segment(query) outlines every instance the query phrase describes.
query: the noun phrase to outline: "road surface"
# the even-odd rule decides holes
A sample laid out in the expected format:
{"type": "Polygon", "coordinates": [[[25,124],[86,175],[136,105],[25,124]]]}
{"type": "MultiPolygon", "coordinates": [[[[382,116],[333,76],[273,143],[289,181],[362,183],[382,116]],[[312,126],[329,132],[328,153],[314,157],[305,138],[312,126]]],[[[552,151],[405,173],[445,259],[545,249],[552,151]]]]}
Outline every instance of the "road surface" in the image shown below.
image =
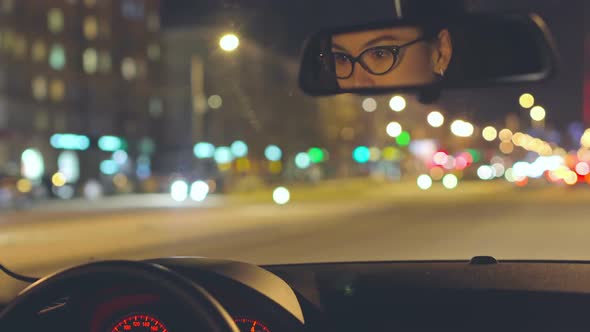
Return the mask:
{"type": "MultiPolygon", "coordinates": [[[[48,204],[26,211],[0,214],[0,262],[16,271],[32,275],[42,275],[58,268],[91,260],[119,258],[135,259],[177,255],[190,255],[232,259],[261,264],[368,260],[445,259],[466,259],[478,255],[490,255],[505,259],[559,259],[590,260],[590,187],[568,188],[545,187],[535,188],[516,188],[505,183],[472,182],[462,184],[452,192],[439,186],[427,191],[420,191],[412,184],[370,184],[362,187],[337,185],[308,189],[293,189],[291,202],[283,207],[272,203],[270,192],[230,198],[212,197],[210,203],[195,204],[191,203],[178,204],[165,197],[146,197],[134,205],[79,202],[48,204]]],[[[0,277],[0,284],[13,286],[0,289],[0,301],[16,291],[23,284],[9,283],[5,277],[0,277]]]]}

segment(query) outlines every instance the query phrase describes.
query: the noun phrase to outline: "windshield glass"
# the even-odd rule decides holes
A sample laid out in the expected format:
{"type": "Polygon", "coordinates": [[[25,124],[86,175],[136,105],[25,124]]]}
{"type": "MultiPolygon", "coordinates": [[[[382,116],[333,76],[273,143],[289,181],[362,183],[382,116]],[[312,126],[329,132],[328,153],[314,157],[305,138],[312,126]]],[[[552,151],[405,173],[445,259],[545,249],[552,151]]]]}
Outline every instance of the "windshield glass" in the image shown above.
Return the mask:
{"type": "MultiPolygon", "coordinates": [[[[20,272],[35,275],[84,261],[116,258],[135,259],[179,255],[204,256],[266,264],[343,261],[468,259],[478,255],[491,255],[501,259],[590,259],[588,244],[590,201],[590,107],[584,44],[588,29],[584,24],[585,1],[472,1],[466,1],[466,11],[532,10],[544,17],[554,35],[560,55],[557,77],[544,83],[480,89],[446,90],[435,103],[421,103],[415,94],[394,93],[375,96],[344,95],[313,98],[298,89],[299,58],[306,36],[319,29],[395,18],[408,13],[406,1],[326,1],[54,0],[50,1],[0,0],[0,263],[20,272]]],[[[400,50],[384,40],[356,59],[365,49],[346,44],[339,58],[343,80],[366,67],[376,74],[393,74],[404,54],[429,47],[416,28],[405,39],[415,42],[400,50]]],[[[445,36],[447,61],[429,77],[445,76],[453,33],[445,36]]],[[[430,9],[427,0],[417,11],[430,9]]]]}

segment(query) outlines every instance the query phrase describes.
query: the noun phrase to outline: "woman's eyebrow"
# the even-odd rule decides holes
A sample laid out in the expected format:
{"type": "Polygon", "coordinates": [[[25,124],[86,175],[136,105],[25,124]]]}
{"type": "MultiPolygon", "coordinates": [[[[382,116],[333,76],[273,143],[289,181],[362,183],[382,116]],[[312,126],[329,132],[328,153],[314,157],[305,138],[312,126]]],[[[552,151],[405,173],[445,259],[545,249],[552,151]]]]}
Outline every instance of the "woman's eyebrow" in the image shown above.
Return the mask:
{"type": "Polygon", "coordinates": [[[379,36],[368,41],[364,44],[362,48],[366,48],[374,45],[384,41],[401,41],[401,39],[395,36],[391,35],[381,35],[383,36],[379,36]]]}
{"type": "Polygon", "coordinates": [[[332,43],[332,48],[335,49],[348,53],[349,53],[347,49],[345,47],[341,46],[338,44],[332,43]]]}

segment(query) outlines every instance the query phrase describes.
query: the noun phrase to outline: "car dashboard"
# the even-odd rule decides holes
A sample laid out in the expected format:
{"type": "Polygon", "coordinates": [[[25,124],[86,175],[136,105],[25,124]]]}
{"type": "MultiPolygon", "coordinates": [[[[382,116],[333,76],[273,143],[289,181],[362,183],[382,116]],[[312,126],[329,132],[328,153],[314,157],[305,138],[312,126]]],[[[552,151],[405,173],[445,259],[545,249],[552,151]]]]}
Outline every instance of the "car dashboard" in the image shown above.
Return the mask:
{"type": "MultiPolygon", "coordinates": [[[[258,266],[228,261],[215,261],[202,258],[170,258],[149,261],[167,267],[189,278],[209,291],[225,308],[234,319],[241,331],[371,331],[589,331],[590,323],[587,312],[590,307],[590,264],[583,262],[497,262],[492,259],[465,261],[348,263],[258,266]]],[[[190,327],[175,325],[183,320],[173,301],[139,284],[111,284],[107,281],[78,287],[38,309],[38,326],[46,330],[103,332],[136,330],[173,332],[190,330],[190,327]]]]}

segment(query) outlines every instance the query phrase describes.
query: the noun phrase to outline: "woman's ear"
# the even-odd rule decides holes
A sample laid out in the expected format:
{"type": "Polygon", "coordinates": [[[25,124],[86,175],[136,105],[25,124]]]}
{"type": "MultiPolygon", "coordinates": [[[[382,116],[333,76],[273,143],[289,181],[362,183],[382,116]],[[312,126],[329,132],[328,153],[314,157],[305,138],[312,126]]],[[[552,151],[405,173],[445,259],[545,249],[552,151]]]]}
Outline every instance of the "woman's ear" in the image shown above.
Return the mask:
{"type": "Polygon", "coordinates": [[[451,60],[453,51],[451,36],[447,29],[442,29],[438,34],[436,42],[434,46],[435,48],[433,54],[434,72],[444,77],[444,73],[447,69],[451,60]]]}

